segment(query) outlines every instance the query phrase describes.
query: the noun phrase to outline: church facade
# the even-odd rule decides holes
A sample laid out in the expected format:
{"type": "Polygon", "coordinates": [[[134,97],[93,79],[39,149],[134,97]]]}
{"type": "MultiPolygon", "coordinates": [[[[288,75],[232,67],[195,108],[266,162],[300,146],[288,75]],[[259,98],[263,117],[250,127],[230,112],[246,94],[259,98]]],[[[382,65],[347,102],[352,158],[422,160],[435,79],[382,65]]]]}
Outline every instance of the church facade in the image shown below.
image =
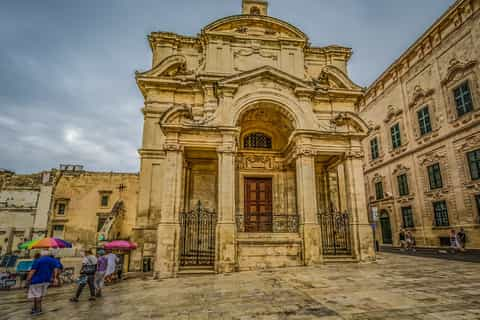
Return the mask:
{"type": "Polygon", "coordinates": [[[170,277],[187,268],[207,268],[218,273],[288,266],[314,265],[333,260],[368,261],[375,259],[371,227],[368,219],[363,170],[363,155],[362,139],[368,135],[368,127],[358,115],[358,105],[364,91],[349,79],[346,71],[352,49],[337,46],[313,47],[304,33],[287,22],[268,16],[268,3],[261,0],[243,0],[242,14],[220,19],[204,27],[196,38],[165,32],[152,32],[149,37],[153,58],[152,69],[145,72],[137,72],[136,81],[145,99],[143,142],[140,150],[141,164],[137,217],[132,239],[140,246],[132,255],[132,269],[139,270],[148,263],[159,278],[170,277]]]}

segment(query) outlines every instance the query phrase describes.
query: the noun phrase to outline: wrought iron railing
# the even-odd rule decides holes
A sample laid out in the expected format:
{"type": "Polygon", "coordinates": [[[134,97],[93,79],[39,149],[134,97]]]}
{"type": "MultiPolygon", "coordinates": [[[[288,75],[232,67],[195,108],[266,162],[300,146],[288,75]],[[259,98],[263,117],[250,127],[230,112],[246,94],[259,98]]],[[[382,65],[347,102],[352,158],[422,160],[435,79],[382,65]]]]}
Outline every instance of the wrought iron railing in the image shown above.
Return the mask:
{"type": "Polygon", "coordinates": [[[208,210],[202,207],[201,203],[199,202],[194,210],[187,212],[181,212],[180,217],[181,232],[180,237],[181,245],[180,264],[182,266],[210,266],[214,265],[215,257],[215,236],[217,220],[217,213],[213,210],[208,210]]]}
{"type": "Polygon", "coordinates": [[[236,218],[237,230],[240,232],[251,232],[280,233],[297,233],[299,226],[299,215],[284,215],[276,214],[262,215],[258,215],[254,214],[250,214],[249,218],[253,216],[258,217],[266,217],[262,220],[257,220],[253,222],[249,221],[246,223],[244,215],[237,215],[236,218]]]}
{"type": "Polygon", "coordinates": [[[332,255],[352,255],[352,244],[351,233],[350,218],[348,213],[334,212],[329,213],[323,213],[318,215],[318,219],[321,229],[322,240],[323,254],[327,256],[332,255]]]}

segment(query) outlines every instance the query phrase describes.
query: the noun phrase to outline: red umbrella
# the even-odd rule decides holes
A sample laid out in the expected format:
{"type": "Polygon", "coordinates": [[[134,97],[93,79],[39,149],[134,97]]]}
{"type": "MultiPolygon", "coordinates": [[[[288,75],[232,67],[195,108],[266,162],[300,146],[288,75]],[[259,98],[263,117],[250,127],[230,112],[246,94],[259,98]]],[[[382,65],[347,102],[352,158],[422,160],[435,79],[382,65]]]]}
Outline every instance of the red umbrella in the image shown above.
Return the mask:
{"type": "Polygon", "coordinates": [[[107,243],[104,246],[105,249],[117,249],[128,250],[135,249],[137,248],[137,244],[128,241],[122,240],[114,240],[114,241],[107,243]]]}

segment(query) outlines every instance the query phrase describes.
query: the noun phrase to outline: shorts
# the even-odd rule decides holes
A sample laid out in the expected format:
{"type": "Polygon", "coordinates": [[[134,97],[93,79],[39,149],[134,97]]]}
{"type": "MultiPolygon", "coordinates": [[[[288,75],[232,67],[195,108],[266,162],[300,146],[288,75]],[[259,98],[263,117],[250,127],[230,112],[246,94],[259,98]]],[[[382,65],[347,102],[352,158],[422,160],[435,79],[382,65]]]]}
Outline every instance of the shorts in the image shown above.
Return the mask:
{"type": "Polygon", "coordinates": [[[38,284],[33,284],[29,286],[28,293],[28,299],[41,298],[47,295],[47,289],[49,285],[49,283],[42,283],[38,284]]]}

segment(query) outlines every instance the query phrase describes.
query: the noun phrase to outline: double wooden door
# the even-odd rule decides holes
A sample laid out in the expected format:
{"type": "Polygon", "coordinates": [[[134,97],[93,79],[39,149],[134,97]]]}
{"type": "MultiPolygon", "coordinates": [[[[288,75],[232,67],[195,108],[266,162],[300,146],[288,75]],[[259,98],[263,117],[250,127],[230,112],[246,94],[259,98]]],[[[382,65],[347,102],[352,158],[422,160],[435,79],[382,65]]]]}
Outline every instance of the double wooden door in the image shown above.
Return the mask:
{"type": "Polygon", "coordinates": [[[272,178],[246,178],[245,181],[245,232],[272,232],[272,222],[273,218],[272,205],[272,178]]]}

